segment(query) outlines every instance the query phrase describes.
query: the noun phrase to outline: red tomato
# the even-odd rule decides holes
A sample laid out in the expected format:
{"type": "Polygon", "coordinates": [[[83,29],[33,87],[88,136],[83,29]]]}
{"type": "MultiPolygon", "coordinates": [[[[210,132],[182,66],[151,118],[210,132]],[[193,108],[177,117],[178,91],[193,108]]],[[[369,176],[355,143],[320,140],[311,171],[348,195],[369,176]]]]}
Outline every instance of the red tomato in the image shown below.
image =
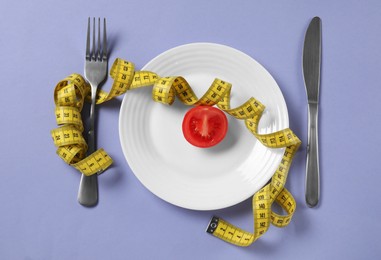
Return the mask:
{"type": "Polygon", "coordinates": [[[185,115],[182,125],[182,128],[185,139],[191,144],[198,147],[203,148],[211,147],[217,144],[222,141],[225,136],[227,132],[228,127],[228,123],[227,118],[224,112],[214,107],[208,106],[196,106],[188,111],[185,115]]]}

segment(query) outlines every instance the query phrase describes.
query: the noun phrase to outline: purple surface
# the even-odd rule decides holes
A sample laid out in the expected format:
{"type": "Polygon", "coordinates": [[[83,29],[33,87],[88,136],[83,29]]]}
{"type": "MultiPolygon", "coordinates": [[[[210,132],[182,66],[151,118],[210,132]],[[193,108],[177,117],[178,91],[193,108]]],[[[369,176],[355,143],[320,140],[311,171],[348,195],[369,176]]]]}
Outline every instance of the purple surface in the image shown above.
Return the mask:
{"type": "MultiPolygon", "coordinates": [[[[381,26],[381,1],[250,1],[101,1],[23,1],[0,1],[0,78],[2,93],[0,97],[2,126],[0,132],[1,153],[0,210],[0,259],[282,259],[375,259],[381,257],[379,238],[381,212],[377,200],[380,196],[379,146],[381,142],[380,127],[380,110],[381,26]],[[265,236],[248,248],[236,247],[211,236],[204,232],[211,216],[217,215],[247,230],[253,230],[250,200],[224,210],[201,212],[186,210],[169,204],[156,197],[142,186],[130,170],[123,156],[118,135],[119,98],[101,106],[99,110],[98,147],[103,147],[115,160],[114,166],[99,178],[100,202],[96,208],[83,208],[76,200],[80,175],[57,156],[49,133],[55,126],[53,92],[56,83],[70,73],[83,73],[86,24],[88,16],[107,17],[111,55],[110,62],[119,57],[133,61],[138,69],[158,54],[172,47],[193,42],[213,42],[228,45],[247,53],[263,65],[277,81],[285,97],[289,110],[291,127],[304,143],[292,166],[287,185],[297,200],[298,206],[292,223],[282,230],[272,226],[265,236]],[[320,120],[321,184],[321,203],[318,208],[310,209],[304,203],[304,187],[307,122],[307,107],[301,68],[301,59],[304,34],[311,18],[316,15],[322,17],[323,31],[323,53],[320,120]]],[[[104,87],[110,87],[110,79],[104,87]]]]}

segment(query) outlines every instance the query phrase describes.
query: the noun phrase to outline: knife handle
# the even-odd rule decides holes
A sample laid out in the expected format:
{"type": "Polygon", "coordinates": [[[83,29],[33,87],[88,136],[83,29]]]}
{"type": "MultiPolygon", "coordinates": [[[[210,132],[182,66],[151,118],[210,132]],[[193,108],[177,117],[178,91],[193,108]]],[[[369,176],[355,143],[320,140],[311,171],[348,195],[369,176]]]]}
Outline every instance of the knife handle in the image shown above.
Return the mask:
{"type": "Polygon", "coordinates": [[[306,187],[305,194],[306,202],[309,207],[314,207],[318,204],[320,192],[319,164],[318,141],[318,103],[308,103],[308,138],[307,149],[306,172],[306,187]]]}

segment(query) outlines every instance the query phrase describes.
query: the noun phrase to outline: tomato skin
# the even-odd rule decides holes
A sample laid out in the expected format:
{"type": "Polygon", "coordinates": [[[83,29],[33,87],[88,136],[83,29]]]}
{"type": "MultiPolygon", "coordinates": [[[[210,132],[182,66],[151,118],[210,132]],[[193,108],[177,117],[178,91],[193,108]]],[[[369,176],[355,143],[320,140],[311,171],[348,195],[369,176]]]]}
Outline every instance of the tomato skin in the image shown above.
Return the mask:
{"type": "Polygon", "coordinates": [[[182,125],[182,128],[185,139],[191,144],[197,147],[206,148],[211,147],[216,145],[222,141],[226,135],[228,128],[228,121],[226,116],[224,112],[217,108],[210,106],[196,106],[191,109],[185,114],[182,125]]]}

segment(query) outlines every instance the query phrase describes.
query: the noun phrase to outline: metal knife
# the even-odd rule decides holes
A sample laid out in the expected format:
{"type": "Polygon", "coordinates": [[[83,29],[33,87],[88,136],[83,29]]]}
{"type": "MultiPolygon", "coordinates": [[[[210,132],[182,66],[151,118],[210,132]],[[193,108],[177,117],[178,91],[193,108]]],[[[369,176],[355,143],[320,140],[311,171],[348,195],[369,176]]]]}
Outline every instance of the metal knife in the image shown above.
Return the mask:
{"type": "Polygon", "coordinates": [[[307,149],[306,172],[305,194],[306,202],[309,207],[314,207],[318,204],[320,195],[319,159],[318,144],[318,117],[319,95],[320,82],[321,62],[321,19],[318,17],[314,17],[310,23],[306,32],[303,51],[303,73],[308,102],[308,138],[307,149]]]}

